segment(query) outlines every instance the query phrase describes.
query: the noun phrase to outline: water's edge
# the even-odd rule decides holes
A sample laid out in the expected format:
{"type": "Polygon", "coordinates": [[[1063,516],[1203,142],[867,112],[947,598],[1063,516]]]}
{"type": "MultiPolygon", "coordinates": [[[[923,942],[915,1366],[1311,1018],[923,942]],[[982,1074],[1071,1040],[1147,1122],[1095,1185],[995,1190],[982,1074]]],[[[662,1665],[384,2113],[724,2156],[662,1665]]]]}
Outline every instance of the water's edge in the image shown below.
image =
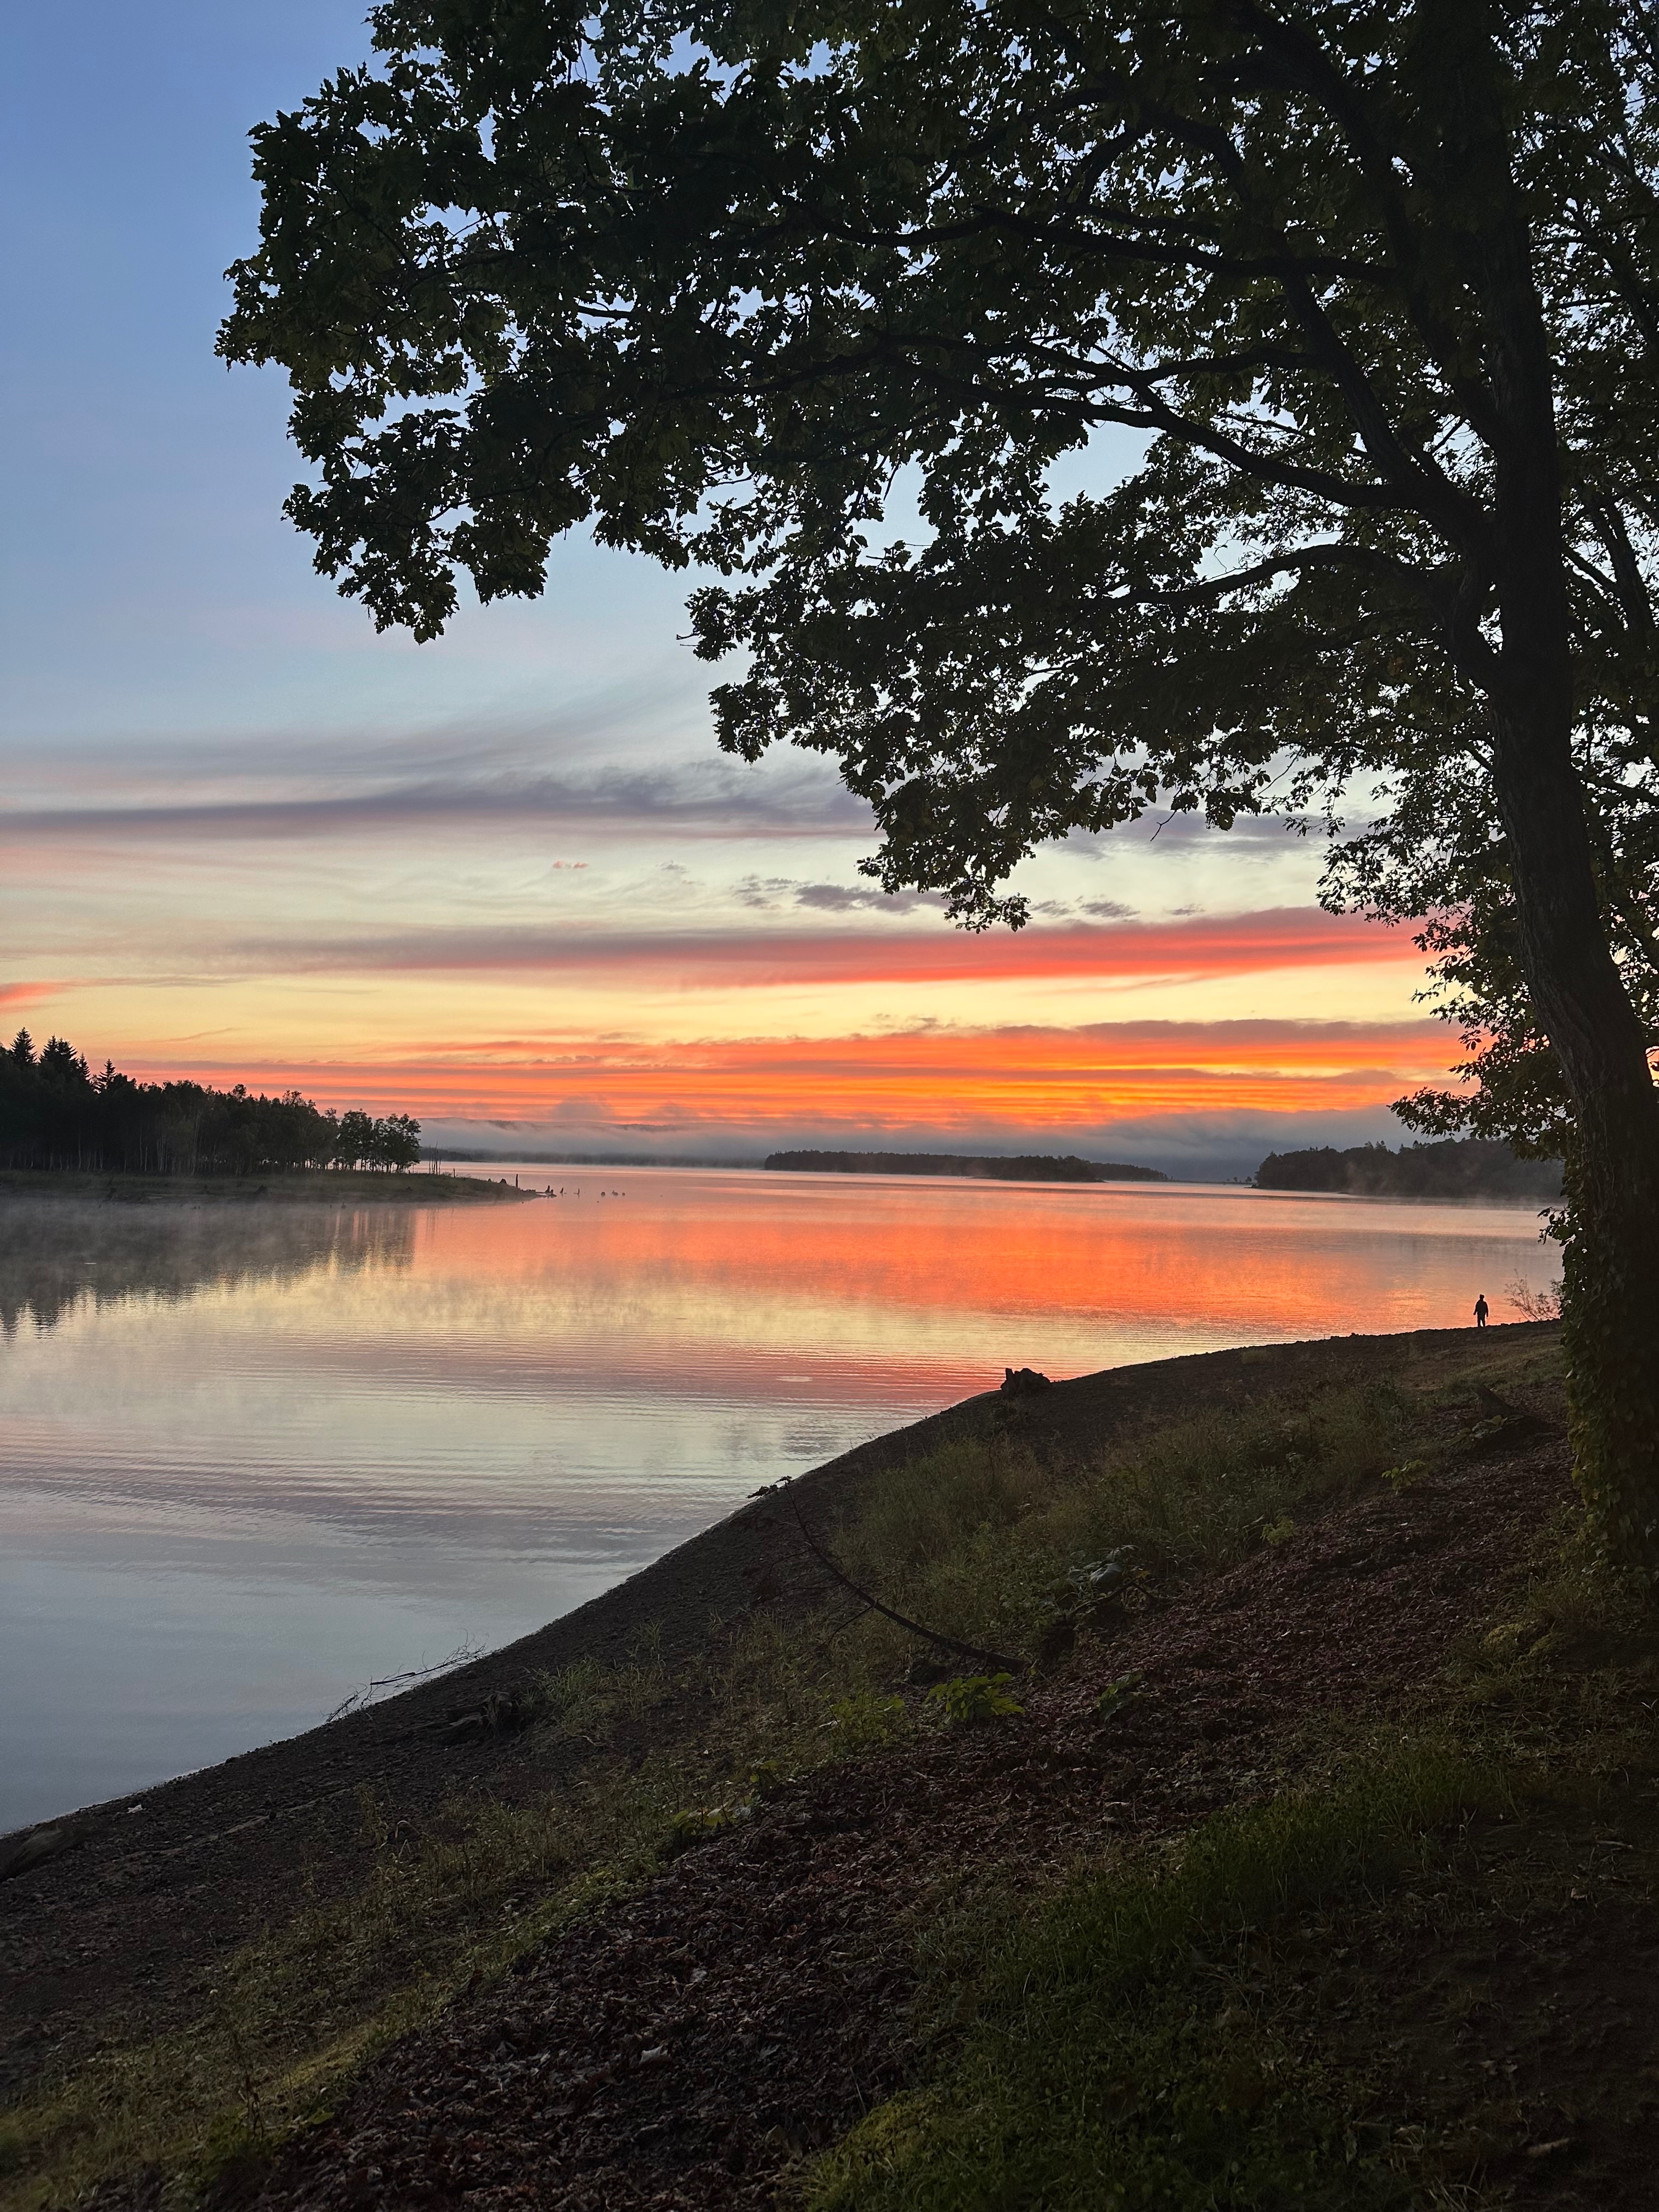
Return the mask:
{"type": "MultiPolygon", "coordinates": [[[[485,1742],[438,1753],[431,1735],[453,1709],[475,1707],[532,1674],[592,1659],[605,1666],[623,1663],[644,1629],[655,1630],[665,1664],[681,1665],[708,1643],[712,1627],[766,1604],[788,1606],[821,1597],[828,1583],[799,1536],[797,1510],[816,1525],[840,1515],[864,1483],[952,1437],[1015,1425],[1022,1442],[1038,1450],[1108,1444],[1129,1431],[1319,1377],[1351,1376],[1468,1345],[1470,1331],[1460,1329],[1323,1339],[1200,1352],[1116,1368],[1058,1382],[1038,1396],[1011,1401],[988,1391],[885,1433],[762,1493],[611,1588],[543,1626],[459,1668],[344,1716],[195,1771],[0,1836],[0,1857],[23,1836],[64,1828],[81,1844],[143,1806],[146,1815],[183,1816],[185,1828],[211,1828],[214,1840],[234,1825],[282,1817],[273,1785],[291,1807],[374,1780],[386,1782],[411,1760],[453,1762],[449,1788],[477,1779],[504,1747],[485,1742]]],[[[1501,1324],[1502,1339],[1553,1336],[1557,1322],[1501,1324]]]]}

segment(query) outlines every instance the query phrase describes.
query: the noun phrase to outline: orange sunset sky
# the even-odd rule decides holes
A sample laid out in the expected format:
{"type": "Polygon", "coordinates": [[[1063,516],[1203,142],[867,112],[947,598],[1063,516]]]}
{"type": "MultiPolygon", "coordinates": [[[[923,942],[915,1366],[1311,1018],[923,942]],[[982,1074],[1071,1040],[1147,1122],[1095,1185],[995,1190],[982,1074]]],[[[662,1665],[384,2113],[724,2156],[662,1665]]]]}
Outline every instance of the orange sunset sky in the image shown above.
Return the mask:
{"type": "Polygon", "coordinates": [[[1422,963],[1407,936],[1322,913],[1313,901],[1317,848],[1266,823],[1222,837],[1179,818],[1045,854],[1028,869],[1036,918],[1024,933],[962,933],[925,899],[885,900],[855,872],[869,832],[831,779],[787,757],[752,771],[714,757],[692,702],[692,742],[663,742],[649,676],[638,687],[639,732],[577,711],[471,741],[446,728],[320,743],[301,732],[161,747],[143,738],[27,763],[3,820],[8,1017],[139,1072],[298,1086],[327,1102],[407,1109],[450,1145],[750,1156],[774,1145],[817,1139],[1104,1151],[1197,1173],[1242,1172],[1271,1146],[1382,1134],[1389,1098],[1444,1072],[1449,1035],[1413,1004],[1422,963]]]}
{"type": "Polygon", "coordinates": [[[418,649],[337,599],[278,510],[295,474],[282,380],[214,362],[224,267],[255,235],[244,131],[364,49],[356,6],[299,0],[256,15],[184,6],[143,23],[112,10],[71,108],[18,119],[9,338],[11,402],[0,805],[0,1018],[137,1072],[300,1087],[326,1103],[410,1110],[453,1146],[739,1156],[811,1140],[1083,1151],[1206,1174],[1246,1173],[1270,1146],[1394,1136],[1387,1102],[1445,1070],[1457,1040],[1414,1002],[1422,965],[1408,939],[1318,911],[1318,846],[1264,822],[1220,836],[1182,818],[1046,853],[1024,872],[1035,920],[1025,933],[964,937],[928,901],[883,899],[856,872],[869,823],[819,762],[783,755],[750,770],[714,752],[702,668],[678,641],[686,581],[574,539],[556,549],[544,602],[464,612],[448,637],[418,649]]]}

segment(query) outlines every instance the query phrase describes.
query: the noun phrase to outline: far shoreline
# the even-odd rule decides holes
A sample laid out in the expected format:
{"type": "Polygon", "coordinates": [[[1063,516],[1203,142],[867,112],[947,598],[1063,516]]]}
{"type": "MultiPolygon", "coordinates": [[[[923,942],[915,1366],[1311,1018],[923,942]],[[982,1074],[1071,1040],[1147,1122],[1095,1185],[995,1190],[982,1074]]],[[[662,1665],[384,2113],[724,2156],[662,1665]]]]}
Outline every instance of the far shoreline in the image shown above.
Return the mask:
{"type": "Polygon", "coordinates": [[[399,1173],[343,1169],[241,1176],[144,1175],[75,1169],[0,1169],[0,1201],[26,1200],[137,1205],[156,1203],[278,1204],[474,1205],[532,1199],[542,1193],[502,1180],[419,1170],[399,1173]]]}
{"type": "MultiPolygon", "coordinates": [[[[400,1173],[353,1170],[275,1172],[264,1176],[149,1176],[88,1170],[0,1170],[0,1205],[23,1200],[131,1206],[204,1205],[239,1209],[268,1205],[465,1206],[539,1199],[547,1194],[540,1185],[478,1173],[436,1171],[424,1167],[400,1173]]],[[[1501,1210],[1544,1218],[1556,1208],[1551,1201],[1504,1192],[1408,1193],[1264,1188],[1250,1181],[1073,1179],[896,1173],[884,1170],[813,1170],[790,1173],[788,1182],[837,1185],[898,1184],[906,1188],[1024,1193],[1080,1193],[1111,1198],[1166,1195],[1183,1198],[1246,1196],[1268,1201],[1321,1202],[1370,1208],[1412,1207],[1464,1212],[1501,1210]]],[[[719,1170],[786,1181],[758,1163],[720,1163],[719,1170]]],[[[519,1162],[519,1170],[582,1171],[593,1163],[519,1162]]],[[[655,1162],[633,1164],[637,1169],[663,1166],[655,1162]]]]}

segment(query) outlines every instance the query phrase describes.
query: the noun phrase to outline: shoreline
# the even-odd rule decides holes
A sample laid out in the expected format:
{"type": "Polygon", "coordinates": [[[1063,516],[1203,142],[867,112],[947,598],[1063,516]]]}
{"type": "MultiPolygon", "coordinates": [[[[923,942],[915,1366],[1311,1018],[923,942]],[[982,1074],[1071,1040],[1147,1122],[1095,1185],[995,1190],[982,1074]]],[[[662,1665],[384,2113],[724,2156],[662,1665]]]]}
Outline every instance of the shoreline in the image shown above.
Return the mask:
{"type": "MultiPolygon", "coordinates": [[[[697,1751],[726,1654],[814,1634],[835,1589],[795,1513],[824,1534],[902,1497],[907,1464],[1007,1454],[1046,1490],[1098,1460],[1153,1449],[1166,1428],[1203,1436],[1357,1392],[1402,1393],[1447,1438],[1441,1474],[1411,1482],[1411,1503],[1376,1477],[1274,1527],[1231,1570],[1178,1571],[1145,1612],[1020,1683],[1033,1747],[1020,1793],[1054,1800],[1032,1835],[1049,1857],[1098,1834],[1092,1796],[1106,1799],[1106,1824],[1182,1825],[1206,1808],[1187,1766],[1212,1765],[1226,1791],[1256,1790],[1263,1757],[1296,1759],[1310,1697],[1374,1698],[1382,1654],[1407,1686],[1422,1678],[1425,1652],[1485,1618],[1567,1485],[1559,1419],[1522,1414],[1518,1460],[1462,1425],[1492,1384],[1535,1402],[1532,1379],[1553,1372],[1559,1326],[1547,1322],[1237,1347],[1098,1371],[1010,1398],[989,1391],[860,1445],[782,1485],[766,1484],[737,1510],[585,1605],[475,1662],[290,1738],[0,1839],[0,1963],[10,2032],[0,2034],[0,2108],[50,2117],[59,2084],[115,2063],[107,2054],[195,2049],[227,1988],[276,1930],[369,1926],[423,1866],[445,1866],[473,1831],[530,1822],[560,1881],[567,1819],[581,1823],[590,1790],[650,1790],[653,1759],[716,1757],[717,1766],[674,1786],[685,1804],[750,1752],[744,1718],[735,1751],[697,1751]],[[600,1728],[519,1726],[514,1698],[607,1672],[621,1683],[648,1668],[656,1688],[600,1728]],[[1152,1665],[1171,1704],[1098,1736],[1101,1700],[1141,1680],[1135,1665],[1152,1665]],[[1077,1745],[1047,1738],[1078,1723],[1077,1745]]],[[[984,1814],[1026,1880],[1025,1856],[996,1826],[1009,1784],[1004,1738],[921,1731],[896,1759],[908,1778],[898,1814],[884,1756],[803,1770],[763,1820],[683,1862],[657,1845],[650,1869],[600,1860],[543,1933],[520,1874],[500,1910],[531,1917],[501,1991],[530,1988],[513,1977],[568,1974],[583,2021],[628,1981],[635,1919],[651,1929],[651,1954],[684,1943],[702,1883],[732,1922],[717,1956],[756,1959],[741,2009],[792,2005],[750,1922],[769,1899],[784,1922],[826,1914],[829,1989],[842,1990],[840,1891],[813,1874],[799,1905],[770,1897],[777,1851],[886,1853],[899,1917],[871,1936],[871,2021],[890,2019],[895,1937],[915,1857],[905,1822],[936,1791],[939,1850],[984,1814]],[[755,1864],[731,1892],[726,1862],[755,1864]]],[[[313,2024],[353,2107],[430,2048],[447,2096],[452,2024],[518,1999],[492,1994],[497,1966],[460,1974],[435,2012],[446,1970],[423,1917],[402,1938],[376,1933],[363,1961],[366,2043],[337,2044],[349,2017],[313,2024]]],[[[309,2106],[292,2154],[351,2163],[309,2106]]],[[[739,2106],[771,2096],[745,2049],[726,2056],[739,2106]]],[[[279,2068],[295,2065],[281,1978],[271,1984],[279,2068]]],[[[912,1656],[901,1686],[913,1705],[945,1671],[912,1656]]],[[[148,2184],[138,2175],[102,2202],[132,2212],[148,2184]]],[[[884,1909],[889,1875],[846,1891],[884,1909]]],[[[762,2113],[752,2156],[778,2163],[762,2113]]],[[[641,2075],[646,2099],[677,2098],[641,2075]]],[[[762,2057],[793,2047],[775,2032],[762,2057]]]]}
{"type": "Polygon", "coordinates": [[[22,1836],[110,1819],[167,1792],[200,1790],[252,1762],[287,1761],[309,1745],[331,1766],[343,1731],[384,1746],[411,1732],[386,1725],[393,1717],[419,1727],[434,1709],[495,1696],[527,1671],[591,1657],[614,1662],[647,1621],[660,1631],[663,1659],[672,1664],[708,1639],[707,1601],[725,1620],[754,1607],[821,1595],[825,1579],[775,1498],[786,1487],[794,1497],[844,1508],[872,1479],[946,1443],[1006,1427],[1045,1459],[1103,1447],[1200,1411],[1231,1411],[1264,1392],[1391,1367],[1403,1358],[1433,1360],[1482,1342],[1494,1346],[1553,1334],[1559,1322],[1495,1323],[1482,1334],[1469,1328],[1249,1345],[1119,1366],[1055,1382],[1040,1395],[1007,1400],[994,1388],[872,1438],[817,1466],[758,1489],[745,1503],[577,1607],[455,1668],[441,1671],[391,1696],[214,1763],[0,1833],[0,1882],[8,1852],[22,1836]],[[1171,1404],[1169,1385],[1187,1385],[1171,1404]]]}
{"type": "Polygon", "coordinates": [[[531,1200],[541,1193],[483,1177],[430,1173],[423,1170],[401,1173],[379,1173],[358,1170],[312,1170],[241,1177],[151,1176],[92,1170],[0,1169],[0,1202],[24,1199],[130,1205],[201,1203],[246,1206],[252,1203],[294,1204],[461,1205],[531,1200]]]}
{"type": "MultiPolygon", "coordinates": [[[[794,1620],[821,1602],[830,1585],[770,1484],[733,1512],[584,1605],[480,1658],[297,1735],[0,1836],[0,1979],[11,1986],[15,2013],[56,2021],[71,2045],[76,2020],[142,1993],[146,2011],[187,2004],[204,1974],[255,1926],[291,1910],[304,1884],[336,1894],[362,1879],[373,1857],[360,1810],[368,1791],[390,1822],[428,1823],[459,1798],[485,1794],[515,1802],[550,1779],[512,1732],[454,1733],[450,1717],[506,1698],[534,1676],[583,1664],[624,1665],[644,1635],[667,1668],[689,1664],[734,1625],[764,1613],[794,1620]],[[56,1960],[66,1924],[81,1931],[72,1971],[56,1960]],[[17,1867],[18,1846],[38,1838],[39,1860],[17,1867]]],[[[1000,1435],[1056,1469],[1200,1414],[1228,1415],[1263,1397],[1408,1371],[1424,1385],[1459,1377],[1472,1358],[1553,1342],[1559,1324],[1515,1322],[1477,1334],[1469,1328],[1326,1339],[1184,1355],[1082,1376],[1012,1401],[992,1390],[873,1439],[793,1479],[787,1490],[816,1519],[844,1510],[885,1474],[946,1443],[1000,1435]]],[[[0,2051],[0,2094],[33,2069],[33,2044],[0,2051]]],[[[550,1778],[576,1780],[585,1763],[577,1752],[550,1778]]]]}
{"type": "MultiPolygon", "coordinates": [[[[424,1167],[402,1174],[332,1170],[241,1177],[151,1176],[95,1171],[0,1169],[0,1208],[30,1201],[62,1205],[208,1208],[385,1206],[466,1206],[540,1200],[543,1189],[478,1176],[434,1172],[424,1167]]],[[[1462,1213],[1498,1211],[1540,1218],[1551,1206],[1509,1194],[1462,1194],[1453,1196],[1265,1188],[1243,1182],[1075,1181],[813,1170],[792,1171],[786,1179],[799,1183],[899,1185],[908,1189],[1006,1191],[1015,1196],[1055,1192],[1085,1193],[1109,1200],[1161,1194],[1174,1200],[1244,1196],[1267,1202],[1383,1208],[1412,1207],[1462,1213]]],[[[697,1163],[705,1170],[763,1176],[768,1174],[762,1163],[697,1163]]],[[[520,1163],[550,1175],[558,1166],[585,1168],[593,1163],[520,1163]]],[[[656,1169],[665,1163],[634,1164],[656,1169]]]]}

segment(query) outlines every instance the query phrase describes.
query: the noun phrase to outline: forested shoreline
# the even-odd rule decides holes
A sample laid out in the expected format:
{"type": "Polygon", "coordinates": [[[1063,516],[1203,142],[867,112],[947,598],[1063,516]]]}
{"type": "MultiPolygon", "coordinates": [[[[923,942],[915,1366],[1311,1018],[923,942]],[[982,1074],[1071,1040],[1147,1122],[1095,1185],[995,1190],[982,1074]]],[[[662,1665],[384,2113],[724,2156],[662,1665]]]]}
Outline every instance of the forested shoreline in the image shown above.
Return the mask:
{"type": "Polygon", "coordinates": [[[1382,1142],[1340,1151],[1328,1146],[1267,1156],[1254,1178],[1259,1188],[1290,1192],[1344,1193],[1355,1195],[1449,1200],[1486,1198],[1547,1202],[1561,1195],[1562,1171],[1559,1160],[1518,1158],[1507,1143],[1474,1139],[1410,1145],[1395,1152],[1382,1142]]]}
{"type": "Polygon", "coordinates": [[[251,1093],[240,1083],[227,1091],[188,1080],[145,1084],[106,1065],[96,1073],[68,1041],[53,1036],[38,1053],[27,1030],[21,1030],[9,1048],[0,1050],[0,1167],[163,1175],[276,1174],[334,1168],[402,1173],[416,1165],[420,1157],[420,1123],[406,1114],[376,1117],[357,1109],[337,1115],[292,1091],[272,1097],[251,1093]]]}

